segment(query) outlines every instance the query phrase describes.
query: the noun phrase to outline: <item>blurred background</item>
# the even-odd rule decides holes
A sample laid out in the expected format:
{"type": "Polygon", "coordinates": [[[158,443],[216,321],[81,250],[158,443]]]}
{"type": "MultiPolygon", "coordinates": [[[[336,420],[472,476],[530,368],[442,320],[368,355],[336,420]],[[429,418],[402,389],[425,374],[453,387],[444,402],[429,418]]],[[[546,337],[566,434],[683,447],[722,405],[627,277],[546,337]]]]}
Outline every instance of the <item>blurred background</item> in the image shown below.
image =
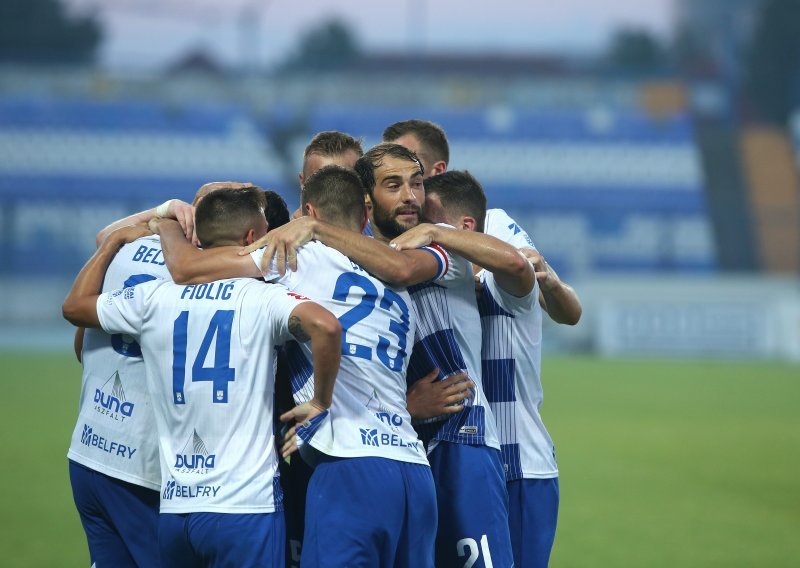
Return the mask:
{"type": "Polygon", "coordinates": [[[321,0],[313,3],[260,0],[2,0],[0,15],[0,348],[5,442],[25,456],[16,471],[19,483],[38,483],[39,505],[21,505],[13,515],[46,520],[62,556],[57,565],[30,537],[3,548],[11,566],[85,565],[88,561],[77,516],[71,506],[64,459],[81,384],[78,364],[68,358],[73,330],[60,318],[60,305],[75,275],[94,249],[94,234],[111,221],[175,197],[190,201],[197,187],[210,180],[248,180],[281,193],[292,208],[297,206],[302,150],[316,131],[341,130],[363,139],[365,149],[378,142],[384,127],[398,120],[421,117],[441,124],[451,143],[450,169],[468,169],[484,184],[491,207],[503,207],[526,229],[547,259],[581,296],[585,316],[575,328],[546,324],[543,416],[554,432],[562,468],[562,510],[553,566],[791,566],[798,556],[800,445],[800,184],[800,3],[795,0],[534,0],[523,2],[321,0]],[[44,398],[47,411],[31,407],[31,393],[44,398]]]}

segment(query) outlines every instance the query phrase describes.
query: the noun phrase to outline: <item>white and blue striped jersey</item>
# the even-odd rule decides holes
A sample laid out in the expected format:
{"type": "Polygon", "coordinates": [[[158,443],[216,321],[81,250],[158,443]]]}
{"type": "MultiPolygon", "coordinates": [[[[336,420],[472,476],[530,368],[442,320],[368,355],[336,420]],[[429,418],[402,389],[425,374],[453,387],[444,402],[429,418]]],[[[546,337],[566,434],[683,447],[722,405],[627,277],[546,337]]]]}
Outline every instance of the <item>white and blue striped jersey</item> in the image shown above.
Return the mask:
{"type": "Polygon", "coordinates": [[[480,357],[481,335],[480,320],[476,303],[472,264],[464,258],[449,252],[437,245],[422,248],[434,256],[439,264],[440,271],[432,281],[409,287],[417,322],[417,332],[407,378],[409,386],[435,369],[439,368],[439,380],[464,371],[475,384],[473,396],[464,401],[464,408],[455,415],[423,421],[415,426],[428,446],[429,453],[439,440],[470,445],[484,445],[500,449],[494,417],[485,397],[481,374],[480,357]]]}
{"type": "MultiPolygon", "coordinates": [[[[123,334],[110,335],[99,329],[86,329],[83,342],[82,361],[83,371],[78,420],[72,436],[68,458],[89,468],[114,478],[155,490],[159,490],[161,479],[157,439],[153,434],[155,422],[145,380],[145,368],[139,344],[131,336],[123,334]]],[[[103,292],[136,285],[151,280],[170,280],[170,275],[164,263],[160,240],[157,236],[147,236],[123,246],[108,267],[103,286],[103,292]]]]}
{"type": "Polygon", "coordinates": [[[271,285],[252,279],[229,279],[206,284],[183,286],[168,282],[150,282],[100,295],[97,304],[99,321],[106,332],[127,334],[139,340],[145,363],[148,388],[155,415],[161,462],[161,513],[211,512],[224,513],[266,513],[282,510],[282,495],[278,478],[273,417],[274,405],[275,346],[291,339],[288,322],[291,312],[301,301],[280,285],[271,285]]]}
{"type": "MultiPolygon", "coordinates": [[[[508,481],[524,478],[549,478],[559,476],[553,442],[541,418],[539,410],[543,400],[541,377],[542,310],[538,300],[539,289],[537,283],[529,295],[521,298],[514,297],[501,289],[490,272],[483,271],[479,274],[483,287],[478,304],[480,310],[483,338],[481,354],[484,386],[496,419],[506,477],[508,481]]],[[[534,247],[529,235],[502,210],[495,209],[487,211],[485,232],[518,248],[534,247]]]]}
{"type": "MultiPolygon", "coordinates": [[[[342,328],[342,356],[330,410],[312,419],[310,427],[300,426],[297,431],[301,440],[324,454],[340,457],[378,457],[428,465],[424,449],[413,428],[406,404],[406,371],[415,329],[415,318],[407,292],[389,287],[338,251],[313,240],[298,250],[298,270],[281,277],[273,270],[265,273],[265,279],[279,281],[293,292],[309,297],[333,313],[340,321],[342,328]]],[[[313,395],[313,368],[309,346],[292,341],[285,346],[293,394],[297,404],[310,400],[313,395]]],[[[260,249],[250,255],[260,268],[264,250],[260,249]]]]}

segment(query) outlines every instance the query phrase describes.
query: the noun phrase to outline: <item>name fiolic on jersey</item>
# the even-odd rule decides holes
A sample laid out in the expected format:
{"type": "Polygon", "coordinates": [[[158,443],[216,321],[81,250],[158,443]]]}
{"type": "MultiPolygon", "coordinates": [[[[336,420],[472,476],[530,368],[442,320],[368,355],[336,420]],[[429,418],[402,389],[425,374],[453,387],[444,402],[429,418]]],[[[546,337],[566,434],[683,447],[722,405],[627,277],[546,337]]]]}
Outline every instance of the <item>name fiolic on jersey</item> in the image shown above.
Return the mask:
{"type": "Polygon", "coordinates": [[[229,282],[219,281],[206,284],[192,285],[186,286],[181,294],[180,299],[201,300],[230,300],[235,286],[235,282],[229,282]]]}

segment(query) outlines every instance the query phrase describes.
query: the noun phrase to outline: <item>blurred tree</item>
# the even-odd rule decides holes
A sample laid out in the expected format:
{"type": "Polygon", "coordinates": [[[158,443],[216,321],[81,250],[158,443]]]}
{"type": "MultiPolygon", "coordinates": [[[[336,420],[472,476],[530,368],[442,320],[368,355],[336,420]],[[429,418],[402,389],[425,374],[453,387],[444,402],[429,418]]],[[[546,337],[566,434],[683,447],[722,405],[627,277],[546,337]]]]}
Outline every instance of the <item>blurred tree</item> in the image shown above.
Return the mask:
{"type": "Polygon", "coordinates": [[[646,30],[627,28],[617,30],[612,39],[608,55],[609,62],[616,67],[629,71],[640,72],[663,70],[666,66],[667,60],[666,51],[657,38],[646,30]]]}
{"type": "Polygon", "coordinates": [[[340,69],[358,58],[361,54],[361,49],[354,34],[347,24],[339,20],[333,19],[322,23],[306,32],[301,38],[295,51],[280,67],[280,71],[291,73],[296,72],[319,71],[340,69]]]}
{"type": "Polygon", "coordinates": [[[0,5],[0,62],[37,63],[84,63],[92,60],[102,38],[102,30],[97,20],[92,17],[75,17],[67,13],[62,0],[1,0],[0,5]]]}
{"type": "Polygon", "coordinates": [[[796,0],[765,0],[761,6],[751,46],[746,79],[746,88],[758,118],[774,124],[786,125],[798,98],[798,84],[800,80],[800,3],[796,0]]]}
{"type": "Polygon", "coordinates": [[[711,47],[699,37],[695,31],[684,25],[677,28],[671,47],[671,55],[678,67],[683,70],[688,71],[714,69],[714,62],[713,64],[714,57],[711,47]]]}

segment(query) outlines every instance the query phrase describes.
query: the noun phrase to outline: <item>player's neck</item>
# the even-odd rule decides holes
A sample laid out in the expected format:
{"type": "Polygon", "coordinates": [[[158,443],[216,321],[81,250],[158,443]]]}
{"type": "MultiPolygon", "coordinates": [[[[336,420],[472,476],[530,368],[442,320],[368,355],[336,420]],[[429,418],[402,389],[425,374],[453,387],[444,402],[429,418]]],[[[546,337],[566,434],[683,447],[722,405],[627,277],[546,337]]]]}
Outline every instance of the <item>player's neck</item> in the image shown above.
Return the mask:
{"type": "Polygon", "coordinates": [[[371,218],[370,219],[370,223],[372,231],[373,237],[380,242],[388,245],[392,239],[385,236],[371,218]]]}

